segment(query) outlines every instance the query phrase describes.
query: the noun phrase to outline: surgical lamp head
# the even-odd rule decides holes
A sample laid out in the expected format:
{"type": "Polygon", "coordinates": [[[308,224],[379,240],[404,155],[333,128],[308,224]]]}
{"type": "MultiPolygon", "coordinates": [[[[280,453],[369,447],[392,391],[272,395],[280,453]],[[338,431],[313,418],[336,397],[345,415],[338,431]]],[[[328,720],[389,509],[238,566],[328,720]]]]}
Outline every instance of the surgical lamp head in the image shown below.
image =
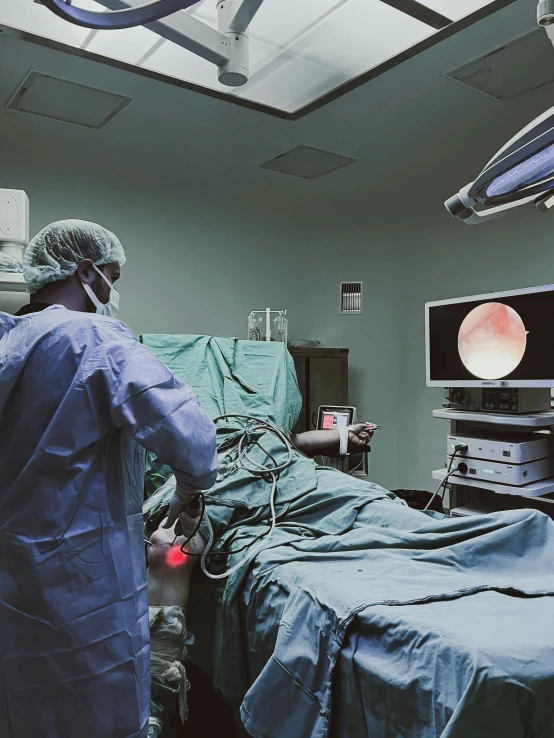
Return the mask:
{"type": "MultiPolygon", "coordinates": [[[[554,108],[551,108],[527,126],[514,137],[491,159],[478,177],[445,202],[446,209],[454,217],[468,224],[476,224],[500,217],[508,212],[533,204],[541,212],[548,212],[554,205],[554,108]]],[[[537,11],[537,23],[545,28],[554,44],[554,0],[539,0],[537,11]]]]}
{"type": "Polygon", "coordinates": [[[452,216],[469,224],[476,224],[499,217],[510,211],[532,204],[541,212],[549,211],[554,204],[554,107],[540,116],[515,136],[491,159],[478,177],[445,202],[446,209],[452,216]]]}
{"type": "Polygon", "coordinates": [[[152,0],[137,7],[130,7],[110,12],[100,12],[84,10],[72,5],[72,0],[41,0],[42,4],[62,19],[83,27],[98,30],[114,30],[125,29],[149,24],[196,4],[199,0],[152,0]]]}

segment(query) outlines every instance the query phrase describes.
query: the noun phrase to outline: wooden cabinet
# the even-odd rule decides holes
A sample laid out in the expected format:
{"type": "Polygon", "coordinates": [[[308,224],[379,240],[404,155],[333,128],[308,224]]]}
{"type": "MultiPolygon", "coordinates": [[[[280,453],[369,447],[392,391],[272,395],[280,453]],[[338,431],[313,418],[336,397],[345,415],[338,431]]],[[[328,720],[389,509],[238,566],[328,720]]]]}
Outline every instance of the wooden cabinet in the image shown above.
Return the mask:
{"type": "Polygon", "coordinates": [[[296,432],[300,432],[315,429],[317,425],[317,415],[320,405],[348,405],[348,363],[349,349],[307,348],[288,347],[294,360],[298,381],[303,401],[303,405],[296,432]]]}

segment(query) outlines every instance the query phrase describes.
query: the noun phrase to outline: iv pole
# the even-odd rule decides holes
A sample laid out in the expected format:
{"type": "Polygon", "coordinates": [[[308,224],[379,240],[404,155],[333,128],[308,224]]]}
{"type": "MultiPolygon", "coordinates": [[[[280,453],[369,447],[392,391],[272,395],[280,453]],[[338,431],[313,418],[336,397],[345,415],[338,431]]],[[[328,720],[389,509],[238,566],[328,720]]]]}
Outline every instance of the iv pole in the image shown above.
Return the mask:
{"type": "Polygon", "coordinates": [[[264,310],[260,311],[252,311],[249,313],[249,317],[259,314],[266,314],[266,341],[271,341],[271,325],[270,318],[271,314],[287,315],[287,310],[271,310],[269,307],[264,310]]]}

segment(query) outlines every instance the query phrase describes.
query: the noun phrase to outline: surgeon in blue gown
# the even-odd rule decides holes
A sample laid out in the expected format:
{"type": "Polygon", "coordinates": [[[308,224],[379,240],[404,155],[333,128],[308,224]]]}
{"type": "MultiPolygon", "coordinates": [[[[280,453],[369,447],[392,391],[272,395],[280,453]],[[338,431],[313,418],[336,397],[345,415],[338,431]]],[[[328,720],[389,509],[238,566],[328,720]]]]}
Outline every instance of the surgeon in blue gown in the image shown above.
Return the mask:
{"type": "Polygon", "coordinates": [[[25,254],[24,275],[33,292],[30,304],[16,316],[0,313],[0,737],[14,738],[145,738],[148,728],[150,676],[149,637],[142,512],[144,476],[144,449],[151,450],[172,468],[178,481],[168,527],[198,491],[213,486],[217,470],[214,426],[192,392],[139,343],[125,325],[113,318],[119,300],[114,284],[126,259],[119,240],[105,228],[82,221],[62,221],[47,227],[34,238],[25,254]]]}

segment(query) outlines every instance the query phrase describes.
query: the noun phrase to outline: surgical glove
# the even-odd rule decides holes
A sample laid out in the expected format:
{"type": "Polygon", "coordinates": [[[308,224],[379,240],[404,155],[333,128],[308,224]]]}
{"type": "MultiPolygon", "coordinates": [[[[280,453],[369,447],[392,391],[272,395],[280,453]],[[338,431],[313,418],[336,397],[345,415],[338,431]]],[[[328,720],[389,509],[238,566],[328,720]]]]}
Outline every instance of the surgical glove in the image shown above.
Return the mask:
{"type": "Polygon", "coordinates": [[[179,519],[175,527],[175,534],[178,536],[182,536],[189,541],[197,530],[199,519],[201,512],[201,508],[199,505],[198,508],[192,509],[188,508],[186,512],[180,512],[179,519]]]}
{"type": "Polygon", "coordinates": [[[171,500],[168,515],[166,522],[163,526],[163,528],[168,529],[172,528],[175,524],[181,512],[186,512],[189,505],[199,494],[199,490],[191,490],[177,485],[171,500]]]}

